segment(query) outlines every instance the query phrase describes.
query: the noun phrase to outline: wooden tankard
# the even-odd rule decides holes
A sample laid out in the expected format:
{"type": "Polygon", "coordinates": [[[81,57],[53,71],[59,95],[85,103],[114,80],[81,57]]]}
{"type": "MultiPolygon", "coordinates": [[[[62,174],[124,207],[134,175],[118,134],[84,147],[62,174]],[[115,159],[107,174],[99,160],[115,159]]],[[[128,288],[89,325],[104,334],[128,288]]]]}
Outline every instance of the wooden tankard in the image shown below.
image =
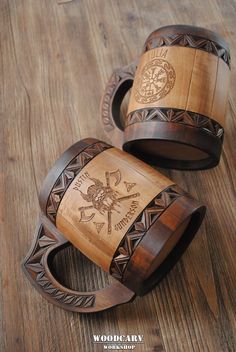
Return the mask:
{"type": "Polygon", "coordinates": [[[159,166],[183,169],[203,169],[216,166],[220,158],[222,147],[229,85],[230,65],[230,55],[228,46],[220,36],[206,29],[184,25],[172,25],[155,30],[146,40],[142,54],[138,61],[114,72],[107,85],[101,104],[101,117],[104,128],[115,145],[119,146],[143,160],[159,166]],[[120,116],[120,108],[122,100],[132,85],[132,87],[128,110],[123,122],[120,116]]]}
{"type": "Polygon", "coordinates": [[[94,139],[85,139],[78,142],[68,149],[57,161],[46,178],[39,197],[42,214],[37,230],[34,243],[23,263],[24,270],[30,280],[45,298],[57,305],[69,310],[81,312],[94,312],[106,309],[119,304],[127,302],[134,298],[135,294],[142,295],[150,290],[170,269],[174,265],[191,241],[202,221],[205,213],[205,207],[181,189],[172,181],[138,159],[101,141],[94,139]],[[92,292],[78,292],[67,288],[57,281],[50,269],[50,261],[54,254],[70,242],[104,270],[112,275],[116,280],[104,289],[92,292]]]}

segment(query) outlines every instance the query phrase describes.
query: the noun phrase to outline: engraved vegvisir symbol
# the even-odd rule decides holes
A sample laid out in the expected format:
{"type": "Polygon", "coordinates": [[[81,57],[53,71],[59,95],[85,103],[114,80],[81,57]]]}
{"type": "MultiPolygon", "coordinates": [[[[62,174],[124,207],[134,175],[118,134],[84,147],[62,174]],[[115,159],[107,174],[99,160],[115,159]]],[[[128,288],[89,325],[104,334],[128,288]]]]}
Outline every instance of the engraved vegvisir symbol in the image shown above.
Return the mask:
{"type": "MultiPolygon", "coordinates": [[[[121,180],[121,173],[119,169],[112,172],[106,171],[105,176],[106,181],[105,184],[100,180],[94,177],[86,176],[92,183],[87,189],[86,193],[82,191],[76,187],[75,189],[79,191],[83,199],[87,202],[92,204],[87,206],[83,206],[78,209],[80,213],[80,222],[90,222],[95,216],[97,212],[106,217],[107,217],[107,234],[110,235],[112,231],[112,213],[116,212],[117,213],[121,213],[121,202],[123,202],[140,196],[140,193],[134,193],[123,196],[117,191],[116,187],[120,184],[121,180]]],[[[92,221],[99,235],[100,232],[106,223],[100,222],[92,221]]],[[[129,193],[132,188],[137,184],[124,181],[126,193],[129,193]]]]}
{"type": "Polygon", "coordinates": [[[176,77],[175,71],[169,62],[164,59],[160,58],[156,58],[146,64],[143,68],[135,83],[134,92],[135,100],[140,103],[150,103],[155,102],[165,97],[171,90],[174,86],[176,77]]]}

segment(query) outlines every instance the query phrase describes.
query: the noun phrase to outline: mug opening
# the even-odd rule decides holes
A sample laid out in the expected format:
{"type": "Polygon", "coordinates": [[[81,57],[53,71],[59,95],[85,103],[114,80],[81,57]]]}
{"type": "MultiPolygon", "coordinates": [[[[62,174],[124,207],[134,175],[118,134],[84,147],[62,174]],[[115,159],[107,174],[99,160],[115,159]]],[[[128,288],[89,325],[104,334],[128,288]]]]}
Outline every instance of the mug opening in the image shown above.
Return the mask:
{"type": "Polygon", "coordinates": [[[143,138],[145,139],[140,139],[126,142],[123,147],[124,150],[145,161],[155,165],[167,168],[184,169],[196,170],[197,169],[203,169],[215,166],[218,164],[218,160],[214,159],[210,154],[203,150],[195,146],[188,144],[182,143],[178,141],[172,141],[161,139],[147,139],[143,138]]]}

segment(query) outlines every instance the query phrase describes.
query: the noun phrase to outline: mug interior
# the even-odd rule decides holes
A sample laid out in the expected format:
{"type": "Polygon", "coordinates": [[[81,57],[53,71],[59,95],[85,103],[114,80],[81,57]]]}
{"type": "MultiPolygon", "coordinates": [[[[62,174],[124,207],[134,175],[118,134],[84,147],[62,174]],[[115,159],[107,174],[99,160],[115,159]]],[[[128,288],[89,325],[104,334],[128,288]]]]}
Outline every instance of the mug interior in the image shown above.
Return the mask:
{"type": "Polygon", "coordinates": [[[202,169],[215,166],[219,162],[213,159],[207,152],[199,148],[192,146],[192,145],[174,141],[151,139],[139,139],[124,143],[123,148],[126,151],[145,161],[155,165],[168,168],[183,169],[202,169]]]}

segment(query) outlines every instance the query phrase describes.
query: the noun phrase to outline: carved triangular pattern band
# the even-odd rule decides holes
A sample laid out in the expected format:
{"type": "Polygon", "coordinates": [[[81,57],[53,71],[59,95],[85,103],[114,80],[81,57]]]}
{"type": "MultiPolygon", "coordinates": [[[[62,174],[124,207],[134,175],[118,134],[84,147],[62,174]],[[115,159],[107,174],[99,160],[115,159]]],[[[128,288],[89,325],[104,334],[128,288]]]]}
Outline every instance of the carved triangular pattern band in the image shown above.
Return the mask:
{"type": "Polygon", "coordinates": [[[42,223],[38,231],[37,237],[33,251],[30,256],[24,264],[25,268],[32,279],[40,287],[42,292],[53,299],[62,304],[67,306],[72,306],[78,308],[86,308],[93,307],[95,303],[96,298],[96,294],[83,294],[67,289],[60,285],[54,284],[53,280],[50,279],[45,269],[44,258],[48,251],[57,246],[62,244],[58,238],[48,231],[42,223]]]}
{"type": "MultiPolygon", "coordinates": [[[[203,115],[193,112],[181,109],[171,108],[164,108],[160,107],[158,108],[144,108],[130,113],[125,120],[125,127],[137,122],[147,122],[152,120],[175,123],[193,127],[204,131],[213,135],[223,141],[224,128],[217,122],[215,120],[203,115]]],[[[137,66],[136,62],[124,68],[118,69],[113,73],[107,85],[106,90],[101,107],[101,115],[103,124],[105,131],[110,132],[115,128],[113,119],[111,117],[110,109],[111,97],[115,94],[117,87],[121,81],[130,79],[133,80],[137,66]]]]}
{"type": "Polygon", "coordinates": [[[170,204],[176,200],[177,198],[186,194],[182,189],[175,185],[164,190],[155,197],[140,214],[124,236],[115,254],[111,263],[110,270],[110,274],[118,280],[122,281],[123,275],[128,263],[136,248],[150,227],[159,217],[167,208],[170,204]]]}
{"type": "Polygon", "coordinates": [[[126,126],[131,125],[135,123],[142,122],[156,121],[167,122],[175,123],[189,126],[203,130],[223,140],[224,131],[223,127],[218,123],[216,121],[205,116],[197,113],[179,109],[167,108],[144,108],[130,113],[127,117],[126,122],[126,126]]]}
{"type": "Polygon", "coordinates": [[[197,35],[183,34],[170,34],[159,37],[154,36],[149,38],[146,42],[145,47],[145,51],[151,50],[155,48],[167,46],[179,46],[192,48],[202,50],[212,54],[220,58],[230,67],[230,63],[231,59],[229,50],[228,50],[214,41],[196,36],[197,35]]]}
{"type": "Polygon", "coordinates": [[[70,162],[60,175],[54,185],[49,195],[47,203],[46,212],[47,217],[55,224],[56,218],[57,210],[64,195],[67,189],[71,183],[74,179],[87,163],[93,159],[97,155],[103,151],[112,147],[104,142],[98,142],[91,145],[86,148],[81,152],[74,158],[70,162]]]}
{"type": "Polygon", "coordinates": [[[131,64],[119,69],[116,69],[113,73],[108,82],[106,86],[105,93],[102,100],[101,107],[101,113],[102,121],[105,131],[110,132],[114,130],[115,126],[113,120],[111,116],[111,106],[112,98],[116,94],[117,88],[122,81],[126,81],[128,80],[133,81],[137,67],[137,62],[135,62],[131,64]]]}

